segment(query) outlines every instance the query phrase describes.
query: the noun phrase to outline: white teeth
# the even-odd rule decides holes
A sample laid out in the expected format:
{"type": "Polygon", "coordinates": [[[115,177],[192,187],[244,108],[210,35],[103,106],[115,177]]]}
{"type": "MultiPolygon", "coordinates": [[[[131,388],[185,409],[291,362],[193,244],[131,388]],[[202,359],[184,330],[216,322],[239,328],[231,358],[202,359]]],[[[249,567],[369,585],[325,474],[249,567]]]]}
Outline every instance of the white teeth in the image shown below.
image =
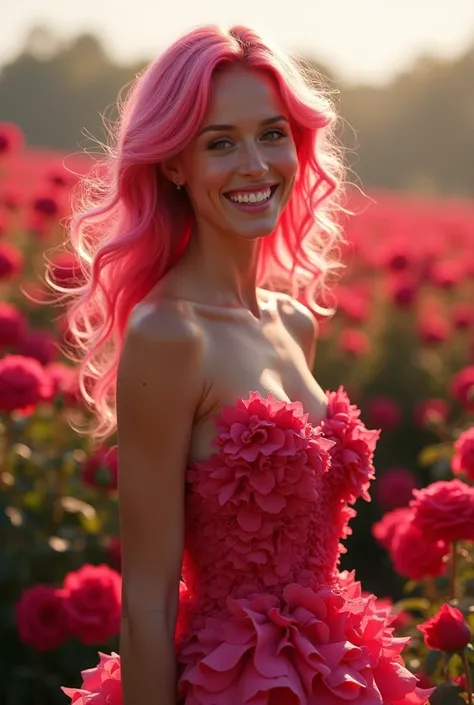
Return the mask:
{"type": "Polygon", "coordinates": [[[240,203],[257,203],[268,200],[272,193],[270,187],[266,191],[249,193],[233,194],[229,197],[232,201],[240,203]]]}

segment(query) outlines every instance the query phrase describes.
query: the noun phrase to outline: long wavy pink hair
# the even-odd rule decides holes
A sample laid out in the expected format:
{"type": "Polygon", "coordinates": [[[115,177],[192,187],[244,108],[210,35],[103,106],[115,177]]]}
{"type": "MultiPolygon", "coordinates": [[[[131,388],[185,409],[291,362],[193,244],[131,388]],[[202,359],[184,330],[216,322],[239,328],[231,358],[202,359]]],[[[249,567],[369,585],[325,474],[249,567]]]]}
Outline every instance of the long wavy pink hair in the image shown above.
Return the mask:
{"type": "Polygon", "coordinates": [[[206,112],[215,69],[236,63],[273,74],[290,117],[297,150],[299,165],[293,193],[275,231],[262,241],[257,277],[258,286],[285,291],[302,301],[315,313],[328,314],[329,275],[341,267],[338,244],[342,239],[339,213],[346,212],[342,204],[344,168],[335,133],[338,117],[323,83],[302,64],[264,41],[255,31],[238,25],[226,31],[213,25],[198,28],[182,36],[136,78],[124,102],[119,104],[120,118],[112,131],[104,160],[97,162],[76,190],[67,236],[82,269],[82,282],[72,289],[59,286],[48,276],[48,282],[69,304],[66,311],[67,326],[75,339],[81,393],[88,407],[94,412],[96,424],[87,430],[95,439],[104,439],[116,430],[115,390],[118,364],[126,326],[131,310],[169,270],[185,250],[194,225],[194,214],[185,191],[177,191],[156,165],[184,149],[197,134],[206,112]]]}

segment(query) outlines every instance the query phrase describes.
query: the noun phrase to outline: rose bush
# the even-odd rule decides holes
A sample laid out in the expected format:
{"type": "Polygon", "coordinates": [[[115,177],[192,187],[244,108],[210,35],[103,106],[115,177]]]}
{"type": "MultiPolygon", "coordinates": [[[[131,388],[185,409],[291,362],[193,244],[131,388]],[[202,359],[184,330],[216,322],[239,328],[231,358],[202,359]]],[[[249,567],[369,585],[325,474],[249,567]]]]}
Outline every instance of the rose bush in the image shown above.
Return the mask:
{"type": "MultiPolygon", "coordinates": [[[[473,658],[466,627],[474,628],[473,510],[474,346],[474,208],[469,203],[426,202],[378,192],[375,206],[360,209],[357,194],[350,195],[360,215],[346,222],[349,269],[335,291],[338,308],[333,320],[320,320],[316,378],[326,390],[343,384],[369,424],[384,429],[375,456],[376,477],[370,504],[358,507],[340,569],[354,569],[367,590],[380,596],[373,609],[392,610],[395,635],[413,638],[405,662],[424,688],[440,684],[439,701],[461,704],[469,699],[473,658]]],[[[75,368],[66,353],[75,337],[47,303],[46,275],[65,289],[82,278],[81,266],[69,252],[56,252],[64,237],[63,225],[75,176],[88,169],[88,160],[68,158],[68,172],[62,166],[63,155],[25,150],[23,137],[15,126],[0,124],[0,491],[0,591],[0,679],[3,697],[19,705],[64,705],[74,690],[61,692],[60,684],[71,683],[83,688],[74,702],[85,705],[94,692],[94,704],[120,705],[118,642],[121,555],[117,516],[117,436],[100,447],[73,431],[71,424],[85,425],[90,416],[80,396],[75,368]],[[98,648],[102,659],[95,667],[98,648]]],[[[349,463],[355,477],[367,477],[370,470],[360,460],[360,448],[374,439],[350,437],[340,462],[349,463]]],[[[221,442],[235,446],[235,453],[251,453],[231,419],[221,430],[221,442]]],[[[263,467],[254,491],[267,490],[272,475],[263,467]]],[[[338,413],[327,424],[338,434],[338,413]]],[[[339,414],[352,414],[340,399],[339,414]]],[[[279,440],[268,433],[269,446],[279,440]]]]}

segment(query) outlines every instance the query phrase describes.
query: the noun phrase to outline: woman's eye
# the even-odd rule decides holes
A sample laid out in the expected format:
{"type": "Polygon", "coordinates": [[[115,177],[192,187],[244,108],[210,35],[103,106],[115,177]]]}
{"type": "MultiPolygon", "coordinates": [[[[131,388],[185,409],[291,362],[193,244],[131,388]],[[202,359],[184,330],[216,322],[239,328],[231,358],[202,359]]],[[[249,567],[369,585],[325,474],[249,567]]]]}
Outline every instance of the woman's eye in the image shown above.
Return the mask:
{"type": "Polygon", "coordinates": [[[271,135],[272,136],[270,140],[271,141],[277,141],[279,138],[288,136],[287,135],[287,133],[282,129],[270,129],[272,130],[268,130],[265,134],[265,138],[269,135],[271,135]]]}
{"type": "Polygon", "coordinates": [[[218,138],[216,139],[211,141],[208,146],[208,149],[212,150],[221,147],[229,146],[227,145],[231,143],[230,142],[227,138],[218,138]]]}
{"type": "MultiPolygon", "coordinates": [[[[266,131],[263,135],[263,139],[270,141],[277,141],[281,138],[288,136],[287,132],[280,128],[275,128],[266,131]]],[[[209,143],[207,148],[211,150],[227,148],[228,146],[232,146],[232,142],[227,138],[217,138],[213,140],[209,143]]]]}

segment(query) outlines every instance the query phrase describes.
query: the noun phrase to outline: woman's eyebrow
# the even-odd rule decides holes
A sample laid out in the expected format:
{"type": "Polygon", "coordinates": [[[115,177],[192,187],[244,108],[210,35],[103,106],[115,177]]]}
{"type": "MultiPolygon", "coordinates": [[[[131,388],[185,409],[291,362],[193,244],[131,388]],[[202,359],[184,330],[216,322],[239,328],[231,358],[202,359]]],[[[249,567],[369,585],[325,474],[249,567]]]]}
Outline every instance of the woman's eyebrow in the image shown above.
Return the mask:
{"type": "MultiPolygon", "coordinates": [[[[206,132],[213,131],[229,131],[237,129],[235,125],[227,124],[210,124],[205,127],[199,132],[199,136],[206,132]]],[[[278,115],[263,119],[260,123],[260,125],[263,126],[275,123],[283,120],[284,121],[288,122],[287,118],[282,115],[278,115]]]]}

